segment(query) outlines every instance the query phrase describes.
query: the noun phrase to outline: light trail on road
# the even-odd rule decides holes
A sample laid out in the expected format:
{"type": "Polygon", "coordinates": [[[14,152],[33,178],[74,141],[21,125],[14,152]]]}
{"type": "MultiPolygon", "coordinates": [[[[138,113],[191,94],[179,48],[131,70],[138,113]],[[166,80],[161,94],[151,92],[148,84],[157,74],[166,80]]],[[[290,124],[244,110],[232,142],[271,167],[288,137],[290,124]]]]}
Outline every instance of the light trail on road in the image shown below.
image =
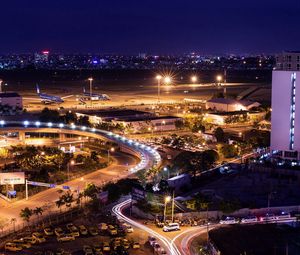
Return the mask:
{"type": "Polygon", "coordinates": [[[160,240],[164,245],[166,247],[170,254],[175,255],[180,255],[183,253],[180,253],[180,252],[174,243],[173,244],[171,239],[165,237],[149,228],[129,218],[122,213],[122,210],[126,207],[130,205],[131,201],[131,199],[129,199],[117,205],[112,208],[113,213],[123,220],[131,225],[141,229],[160,240]]]}

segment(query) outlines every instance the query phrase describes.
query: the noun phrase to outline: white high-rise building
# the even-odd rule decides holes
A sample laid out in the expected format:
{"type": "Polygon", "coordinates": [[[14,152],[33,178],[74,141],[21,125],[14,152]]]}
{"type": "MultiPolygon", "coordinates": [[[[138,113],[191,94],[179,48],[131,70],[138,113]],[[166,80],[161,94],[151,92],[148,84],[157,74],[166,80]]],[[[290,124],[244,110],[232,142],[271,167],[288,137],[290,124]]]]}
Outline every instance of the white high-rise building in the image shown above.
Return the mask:
{"type": "Polygon", "coordinates": [[[298,58],[300,63],[300,52],[298,53],[299,59],[295,53],[292,58],[286,57],[288,53],[283,53],[284,56],[280,57],[281,61],[279,64],[277,61],[277,66],[275,70],[273,70],[272,77],[272,113],[271,148],[272,151],[278,151],[278,155],[288,159],[300,159],[300,72],[297,63],[298,58]]]}

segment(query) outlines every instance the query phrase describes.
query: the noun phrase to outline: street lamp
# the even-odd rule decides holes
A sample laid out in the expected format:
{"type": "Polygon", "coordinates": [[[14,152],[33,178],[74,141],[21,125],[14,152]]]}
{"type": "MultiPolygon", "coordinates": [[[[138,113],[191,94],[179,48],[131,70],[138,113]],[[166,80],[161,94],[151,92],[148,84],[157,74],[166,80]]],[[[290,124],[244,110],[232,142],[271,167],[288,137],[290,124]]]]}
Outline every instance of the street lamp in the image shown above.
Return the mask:
{"type": "Polygon", "coordinates": [[[70,160],[67,165],[67,169],[68,181],[70,180],[70,164],[72,167],[75,163],[75,161],[74,160],[70,160]]]}
{"type": "Polygon", "coordinates": [[[169,171],[168,167],[165,166],[163,169],[164,172],[167,172],[168,180],[169,178],[169,171]]]}
{"type": "Polygon", "coordinates": [[[219,84],[220,84],[222,80],[222,76],[221,75],[218,75],[217,74],[216,79],[218,83],[219,84]]]}
{"type": "Polygon", "coordinates": [[[110,153],[110,152],[114,152],[115,150],[114,146],[113,148],[112,146],[109,150],[108,148],[108,163],[109,165],[110,153]]]}
{"type": "Polygon", "coordinates": [[[164,223],[166,220],[166,212],[167,202],[168,204],[171,200],[171,196],[166,196],[168,197],[165,197],[164,201],[165,199],[164,203],[165,201],[164,206],[164,223]]]}
{"type": "Polygon", "coordinates": [[[195,75],[191,77],[191,81],[192,83],[196,83],[198,80],[197,75],[196,77],[195,75]]]}
{"type": "Polygon", "coordinates": [[[170,84],[172,80],[170,76],[166,76],[164,79],[164,83],[168,85],[169,84],[170,84]]]}
{"type": "Polygon", "coordinates": [[[92,95],[92,85],[93,79],[91,76],[89,79],[88,77],[90,89],[90,98],[92,95]]]}
{"type": "Polygon", "coordinates": [[[162,77],[161,75],[157,75],[156,77],[157,81],[157,103],[159,106],[160,98],[160,85],[162,77]]]}

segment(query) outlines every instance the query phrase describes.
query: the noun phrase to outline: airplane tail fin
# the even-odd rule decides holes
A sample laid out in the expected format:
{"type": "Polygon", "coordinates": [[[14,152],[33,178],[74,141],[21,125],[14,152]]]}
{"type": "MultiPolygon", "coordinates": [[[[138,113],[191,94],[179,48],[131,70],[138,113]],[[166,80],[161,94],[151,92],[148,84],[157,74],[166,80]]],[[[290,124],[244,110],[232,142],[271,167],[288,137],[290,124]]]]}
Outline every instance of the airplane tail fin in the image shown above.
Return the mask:
{"type": "Polygon", "coordinates": [[[36,84],[36,90],[37,94],[40,94],[40,90],[38,84],[36,84]]]}

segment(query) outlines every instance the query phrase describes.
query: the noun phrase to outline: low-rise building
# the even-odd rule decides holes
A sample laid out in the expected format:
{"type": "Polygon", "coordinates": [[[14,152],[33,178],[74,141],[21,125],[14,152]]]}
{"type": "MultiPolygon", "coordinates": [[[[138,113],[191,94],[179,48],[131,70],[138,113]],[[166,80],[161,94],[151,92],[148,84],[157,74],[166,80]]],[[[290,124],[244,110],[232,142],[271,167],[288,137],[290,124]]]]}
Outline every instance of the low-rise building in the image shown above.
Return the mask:
{"type": "Polygon", "coordinates": [[[14,92],[6,92],[4,93],[0,93],[0,105],[7,105],[15,109],[18,108],[22,109],[23,107],[22,98],[18,93],[14,92]]]}
{"type": "Polygon", "coordinates": [[[239,100],[224,98],[215,98],[208,100],[206,103],[206,109],[211,109],[215,111],[226,112],[243,111],[247,111],[254,107],[259,107],[260,105],[260,103],[246,100],[239,100]]]}

